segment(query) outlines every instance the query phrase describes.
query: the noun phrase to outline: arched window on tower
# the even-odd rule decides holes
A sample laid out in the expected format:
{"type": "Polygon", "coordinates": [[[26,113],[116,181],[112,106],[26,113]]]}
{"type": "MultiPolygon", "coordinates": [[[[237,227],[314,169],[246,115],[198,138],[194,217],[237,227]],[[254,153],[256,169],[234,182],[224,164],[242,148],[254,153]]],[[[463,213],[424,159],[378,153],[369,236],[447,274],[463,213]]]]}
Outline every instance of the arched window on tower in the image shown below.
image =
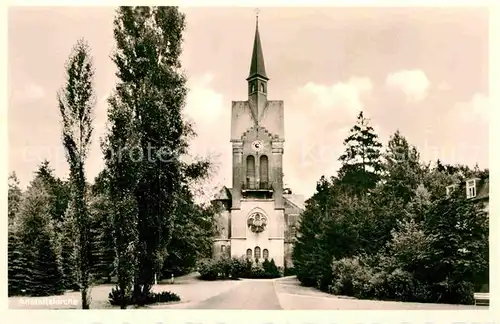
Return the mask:
{"type": "Polygon", "coordinates": [[[269,256],[269,251],[266,249],[264,249],[263,252],[263,258],[266,260],[268,260],[269,256]]]}
{"type": "Polygon", "coordinates": [[[252,93],[255,92],[255,83],[252,83],[251,87],[251,91],[252,93]]]}
{"type": "Polygon", "coordinates": [[[250,155],[249,155],[246,160],[246,176],[247,182],[246,184],[247,188],[252,188],[254,183],[255,175],[255,160],[254,156],[250,155]]]}
{"type": "Polygon", "coordinates": [[[252,251],[251,249],[247,249],[246,254],[247,259],[251,259],[252,257],[252,251]]]}
{"type": "Polygon", "coordinates": [[[268,165],[268,157],[264,155],[263,154],[260,158],[260,175],[261,189],[268,189],[269,183],[269,177],[268,172],[269,174],[268,165]]]}
{"type": "Polygon", "coordinates": [[[261,255],[261,251],[260,247],[256,246],[258,247],[255,247],[254,251],[254,255],[255,259],[260,259],[261,255]]]}

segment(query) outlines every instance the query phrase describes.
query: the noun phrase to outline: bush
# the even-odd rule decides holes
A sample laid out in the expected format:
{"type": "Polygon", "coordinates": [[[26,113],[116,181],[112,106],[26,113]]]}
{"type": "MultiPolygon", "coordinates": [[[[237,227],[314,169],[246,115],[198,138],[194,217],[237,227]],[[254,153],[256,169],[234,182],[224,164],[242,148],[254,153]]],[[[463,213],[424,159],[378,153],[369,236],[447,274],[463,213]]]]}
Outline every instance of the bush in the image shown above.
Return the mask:
{"type": "Polygon", "coordinates": [[[295,268],[291,267],[285,267],[283,271],[283,275],[286,276],[292,276],[297,274],[295,268]]]}
{"type": "Polygon", "coordinates": [[[470,282],[458,282],[449,280],[449,281],[440,282],[433,287],[434,296],[432,297],[437,298],[438,302],[453,304],[474,304],[474,284],[470,282]],[[436,292],[438,294],[436,297],[436,292]]]}
{"type": "Polygon", "coordinates": [[[276,265],[274,259],[271,259],[271,261],[269,261],[266,259],[263,263],[264,274],[264,278],[277,278],[281,277],[281,272],[276,265]]]}
{"type": "Polygon", "coordinates": [[[210,258],[199,263],[198,270],[200,273],[200,279],[207,280],[249,278],[277,278],[282,276],[282,270],[277,267],[273,259],[270,261],[267,260],[262,263],[246,260],[242,258],[223,258],[217,261],[210,258]]]}
{"type": "Polygon", "coordinates": [[[263,264],[256,262],[252,264],[250,278],[264,278],[265,276],[265,271],[263,265],[263,264]]]}
{"type": "Polygon", "coordinates": [[[114,287],[116,288],[112,288],[111,292],[109,294],[108,298],[111,305],[116,306],[121,306],[122,304],[129,305],[131,304],[131,296],[125,295],[121,292],[118,286],[114,287]]]}
{"type": "Polygon", "coordinates": [[[214,280],[218,279],[219,275],[219,266],[218,262],[212,259],[205,259],[207,260],[203,260],[199,263],[198,270],[200,274],[200,278],[203,280],[214,280]]]}
{"type": "Polygon", "coordinates": [[[355,276],[357,271],[359,271],[361,266],[358,258],[344,258],[339,260],[334,260],[332,263],[332,273],[331,277],[332,283],[329,290],[334,294],[338,294],[342,295],[353,296],[355,295],[354,285],[353,285],[355,276]]]}
{"type": "Polygon", "coordinates": [[[154,302],[159,303],[163,303],[173,301],[180,301],[180,297],[176,294],[168,291],[164,291],[164,292],[154,294],[154,302]]]}
{"type": "Polygon", "coordinates": [[[247,261],[242,258],[233,258],[230,260],[231,268],[231,277],[232,279],[236,279],[244,277],[247,270],[247,261]]]}
{"type": "Polygon", "coordinates": [[[121,306],[123,301],[126,306],[131,305],[135,305],[142,306],[155,303],[161,303],[173,301],[180,301],[180,297],[176,294],[168,291],[166,291],[159,293],[155,293],[151,292],[151,286],[144,287],[144,286],[140,288],[142,289],[136,291],[133,296],[123,296],[119,291],[118,287],[112,288],[112,289],[109,295],[109,301],[111,305],[117,306],[121,306]]]}
{"type": "Polygon", "coordinates": [[[154,295],[151,290],[152,287],[148,285],[149,286],[139,286],[136,290],[135,288],[133,292],[132,303],[139,306],[143,306],[147,304],[151,304],[154,303],[154,295]]]}
{"type": "Polygon", "coordinates": [[[395,300],[402,301],[412,301],[416,299],[414,297],[416,289],[412,274],[406,271],[402,270],[398,268],[389,275],[386,280],[386,284],[388,292],[388,297],[395,300]]]}

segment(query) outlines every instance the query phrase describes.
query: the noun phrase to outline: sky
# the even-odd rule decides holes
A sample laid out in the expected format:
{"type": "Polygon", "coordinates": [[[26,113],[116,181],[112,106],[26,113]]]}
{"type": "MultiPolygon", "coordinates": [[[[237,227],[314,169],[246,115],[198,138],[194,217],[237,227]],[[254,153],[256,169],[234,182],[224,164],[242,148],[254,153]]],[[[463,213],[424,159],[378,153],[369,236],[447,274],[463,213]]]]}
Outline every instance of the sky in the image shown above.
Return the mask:
{"type": "MultiPolygon", "coordinates": [[[[488,69],[488,13],[485,9],[463,8],[347,8],[260,8],[259,27],[268,78],[268,99],[283,100],[285,115],[284,182],[295,193],[311,196],[321,175],[334,176],[339,167],[338,157],[343,153],[343,141],[361,109],[370,121],[385,148],[390,135],[399,130],[420,153],[422,161],[437,161],[489,167],[488,114],[489,100],[488,69]]],[[[110,58],[114,45],[112,24],[116,9],[111,7],[10,7],[8,17],[8,117],[9,171],[15,171],[23,188],[28,185],[41,161],[48,158],[58,177],[67,178],[68,167],[61,142],[61,128],[56,93],[64,84],[64,65],[73,46],[79,38],[85,38],[91,47],[95,70],[95,88],[97,99],[95,110],[95,131],[86,170],[91,181],[104,166],[98,140],[105,134],[107,99],[115,84],[115,67],[110,58]]],[[[215,159],[217,168],[211,180],[204,185],[208,192],[222,185],[231,186],[231,158],[230,127],[231,101],[247,100],[246,79],[248,75],[255,28],[254,8],[192,8],[184,8],[187,24],[182,61],[188,80],[189,92],[185,109],[186,117],[194,122],[198,137],[192,141],[191,152],[195,155],[210,156],[215,159]]]]}

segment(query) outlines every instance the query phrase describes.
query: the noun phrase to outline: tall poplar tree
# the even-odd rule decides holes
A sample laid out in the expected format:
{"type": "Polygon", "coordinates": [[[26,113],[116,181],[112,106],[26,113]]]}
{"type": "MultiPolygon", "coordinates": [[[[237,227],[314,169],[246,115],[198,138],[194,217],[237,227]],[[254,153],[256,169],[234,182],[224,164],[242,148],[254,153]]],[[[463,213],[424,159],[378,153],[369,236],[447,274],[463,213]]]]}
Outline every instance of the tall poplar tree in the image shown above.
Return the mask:
{"type": "Polygon", "coordinates": [[[82,300],[82,308],[87,310],[90,306],[89,285],[91,252],[90,248],[91,244],[90,225],[86,196],[87,186],[85,172],[85,162],[89,150],[93,128],[92,124],[95,99],[93,84],[94,71],[89,46],[82,38],[75,45],[66,66],[66,84],[58,94],[59,107],[62,120],[62,137],[70,169],[70,180],[72,197],[75,209],[75,216],[77,235],[77,252],[78,276],[82,300]]]}
{"type": "Polygon", "coordinates": [[[180,55],[182,51],[183,32],[185,28],[185,15],[176,7],[120,7],[115,24],[115,36],[117,43],[117,50],[113,58],[118,68],[122,86],[128,90],[121,93],[121,98],[132,110],[134,114],[133,122],[142,158],[139,162],[141,166],[136,187],[134,191],[138,207],[138,219],[137,223],[139,267],[136,279],[134,290],[147,289],[153,282],[155,272],[160,270],[168,251],[168,245],[172,238],[176,217],[179,213],[179,202],[182,198],[182,188],[186,186],[185,166],[180,157],[187,153],[188,140],[194,133],[190,124],[183,119],[182,114],[187,92],[186,79],[181,69],[180,55]]]}

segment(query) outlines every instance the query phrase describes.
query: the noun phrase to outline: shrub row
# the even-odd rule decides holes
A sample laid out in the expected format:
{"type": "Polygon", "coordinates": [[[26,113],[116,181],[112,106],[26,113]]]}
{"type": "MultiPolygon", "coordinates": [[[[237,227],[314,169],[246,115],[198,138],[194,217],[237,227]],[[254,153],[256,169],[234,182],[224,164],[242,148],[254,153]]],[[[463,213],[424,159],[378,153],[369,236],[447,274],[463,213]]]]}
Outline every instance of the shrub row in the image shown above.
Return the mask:
{"type": "Polygon", "coordinates": [[[400,268],[393,269],[380,267],[374,267],[364,262],[358,257],[346,258],[333,261],[330,283],[327,287],[328,292],[337,295],[345,295],[363,299],[393,300],[411,302],[440,302],[442,299],[449,303],[472,304],[474,300],[474,286],[471,282],[457,281],[448,280],[439,282],[431,282],[417,278],[411,273],[400,268]]]}
{"type": "Polygon", "coordinates": [[[251,260],[247,260],[243,258],[223,258],[219,260],[209,259],[201,261],[198,266],[198,270],[200,274],[200,279],[205,280],[232,279],[245,278],[277,278],[282,276],[282,270],[277,267],[273,259],[270,261],[266,260],[261,263],[257,261],[253,262],[251,260]]]}

